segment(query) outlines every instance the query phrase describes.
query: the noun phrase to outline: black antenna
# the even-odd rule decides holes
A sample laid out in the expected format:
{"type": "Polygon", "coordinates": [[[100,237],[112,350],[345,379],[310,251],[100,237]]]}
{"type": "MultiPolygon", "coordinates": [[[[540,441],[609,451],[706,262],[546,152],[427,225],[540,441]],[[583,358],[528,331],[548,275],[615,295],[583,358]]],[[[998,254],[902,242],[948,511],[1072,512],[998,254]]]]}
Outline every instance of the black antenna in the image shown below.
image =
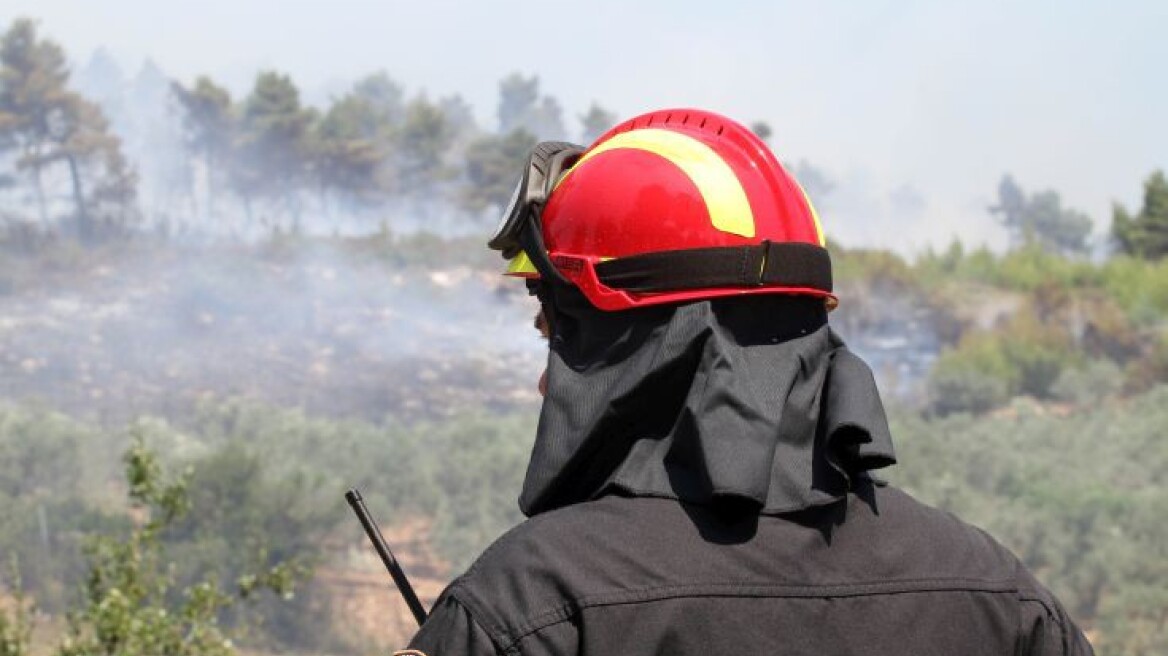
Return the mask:
{"type": "Polygon", "coordinates": [[[415,618],[419,626],[425,622],[427,615],[413,588],[405,574],[390,550],[379,529],[366,507],[362,497],[358,490],[354,488],[345,493],[345,498],[357,516],[369,539],[389,572],[401,594],[415,618]]]}

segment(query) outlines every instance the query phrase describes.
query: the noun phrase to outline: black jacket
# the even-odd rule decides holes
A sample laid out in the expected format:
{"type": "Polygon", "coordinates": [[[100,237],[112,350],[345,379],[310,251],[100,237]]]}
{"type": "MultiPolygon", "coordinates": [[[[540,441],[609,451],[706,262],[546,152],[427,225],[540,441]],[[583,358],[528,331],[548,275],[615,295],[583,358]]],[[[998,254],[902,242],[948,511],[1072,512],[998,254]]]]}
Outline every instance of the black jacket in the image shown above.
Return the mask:
{"type": "Polygon", "coordinates": [[[656,654],[676,656],[719,654],[846,655],[917,655],[1092,654],[1092,649],[1055,599],[1032,578],[1018,560],[986,534],[891,487],[863,484],[842,503],[780,517],[688,504],[674,500],[613,495],[542,514],[506,534],[445,591],[410,646],[432,656],[486,655],[490,654],[632,656],[656,654]]]}
{"type": "Polygon", "coordinates": [[[692,654],[898,654],[1089,654],[1091,649],[1057,603],[1008,552],[983,533],[890,488],[876,486],[868,472],[896,462],[887,423],[871,372],[830,330],[822,301],[792,297],[756,296],[607,313],[594,309],[573,288],[552,286],[537,290],[552,320],[547,391],[519,507],[532,518],[502,538],[442,595],[412,646],[432,656],[503,654],[687,655],[692,654]]]}

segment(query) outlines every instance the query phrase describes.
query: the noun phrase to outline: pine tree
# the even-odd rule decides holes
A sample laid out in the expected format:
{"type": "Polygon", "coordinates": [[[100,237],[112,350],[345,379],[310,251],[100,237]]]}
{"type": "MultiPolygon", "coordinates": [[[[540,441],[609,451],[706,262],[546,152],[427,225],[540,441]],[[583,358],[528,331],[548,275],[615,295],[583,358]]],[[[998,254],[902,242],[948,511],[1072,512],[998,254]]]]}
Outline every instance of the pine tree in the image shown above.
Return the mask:
{"type": "Polygon", "coordinates": [[[1112,235],[1122,251],[1142,258],[1157,259],[1168,255],[1168,182],[1163,171],[1156,171],[1145,181],[1143,207],[1134,217],[1120,204],[1115,205],[1113,213],[1112,235]]]}
{"type": "Polygon", "coordinates": [[[75,231],[82,240],[88,242],[98,236],[98,230],[123,229],[133,218],[136,177],[121,153],[120,140],[110,132],[107,120],[99,108],[68,88],[69,72],[63,51],[55,43],[38,37],[35,24],[29,19],[18,19],[0,39],[0,152],[16,150],[16,172],[26,174],[33,189],[41,225],[48,225],[52,219],[48,185],[53,183],[51,172],[58,167],[65,167],[72,200],[75,231]]]}
{"type": "Polygon", "coordinates": [[[215,216],[216,194],[221,179],[225,177],[228,161],[230,157],[235,124],[232,108],[232,100],[228,91],[214,83],[209,77],[200,76],[190,90],[177,82],[172,82],[171,89],[181,111],[187,152],[201,160],[205,190],[205,211],[208,216],[215,216]]]}
{"type": "Polygon", "coordinates": [[[536,139],[529,133],[523,130],[515,130],[503,136],[485,135],[468,146],[466,157],[466,182],[461,199],[464,207],[473,212],[480,212],[492,207],[501,212],[508,202],[521,173],[524,161],[536,144],[536,139]]]}
{"type": "Polygon", "coordinates": [[[40,222],[47,225],[50,219],[43,172],[53,161],[55,128],[60,116],[65,113],[69,95],[66,89],[69,74],[64,53],[56,44],[38,38],[35,25],[30,19],[17,19],[0,40],[0,150],[16,150],[16,170],[28,174],[35,194],[40,222]]]}
{"type": "Polygon", "coordinates": [[[424,96],[418,96],[407,105],[403,123],[396,136],[394,160],[399,184],[411,194],[424,194],[433,190],[437,184],[450,178],[453,172],[447,165],[446,158],[455,136],[454,129],[439,106],[431,102],[424,96]]]}
{"type": "Polygon", "coordinates": [[[294,223],[299,221],[299,193],[307,169],[309,132],[315,117],[314,112],[301,106],[299,91],[289,76],[271,71],[259,74],[251,92],[244,102],[237,132],[233,184],[243,199],[250,219],[252,199],[261,198],[278,201],[282,210],[292,216],[294,223]]]}
{"type": "Polygon", "coordinates": [[[321,191],[322,199],[326,199],[331,191],[336,191],[345,198],[355,200],[370,200],[389,190],[390,185],[379,177],[379,173],[388,154],[393,128],[389,115],[363,95],[355,92],[347,95],[332,104],[314,129],[312,145],[313,170],[321,191]]]}
{"type": "Polygon", "coordinates": [[[1001,222],[1010,234],[1011,244],[1015,247],[1035,245],[1048,251],[1064,254],[1081,254],[1088,250],[1088,238],[1092,229],[1091,218],[1075,209],[1063,207],[1060,195],[1052,190],[1030,194],[1026,194],[1010,175],[1004,175],[999,185],[997,204],[988,208],[991,213],[999,216],[1001,222]]]}
{"type": "Polygon", "coordinates": [[[590,106],[588,112],[580,117],[582,126],[581,137],[581,143],[587,145],[594,141],[617,122],[617,116],[594,102],[590,106]]]}
{"type": "Polygon", "coordinates": [[[500,134],[508,134],[517,129],[525,130],[534,135],[540,140],[555,140],[564,139],[567,133],[563,125],[562,108],[557,100],[550,96],[540,96],[538,76],[527,78],[518,73],[513,73],[499,82],[500,98],[498,112],[500,134]]]}

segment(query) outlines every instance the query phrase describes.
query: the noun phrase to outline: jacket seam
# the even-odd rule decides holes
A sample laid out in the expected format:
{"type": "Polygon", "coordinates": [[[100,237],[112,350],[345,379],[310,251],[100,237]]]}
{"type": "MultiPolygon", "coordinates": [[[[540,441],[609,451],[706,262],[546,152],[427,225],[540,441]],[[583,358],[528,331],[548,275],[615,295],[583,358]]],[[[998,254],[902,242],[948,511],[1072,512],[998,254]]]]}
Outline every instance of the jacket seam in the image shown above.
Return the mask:
{"type": "Polygon", "coordinates": [[[1032,596],[1020,592],[1019,597],[1020,601],[1025,602],[1036,603],[1040,605],[1046,613],[1047,617],[1053,620],[1060,630],[1065,630],[1064,622],[1060,616],[1055,610],[1053,606],[1040,596],[1032,596]]]}
{"type": "Polygon", "coordinates": [[[449,596],[464,608],[468,617],[489,636],[493,643],[497,653],[502,654],[511,653],[514,647],[518,644],[518,640],[512,640],[510,634],[498,626],[487,626],[482,623],[479,616],[487,618],[491,617],[490,613],[486,613],[483,609],[479,607],[473,594],[459,594],[458,588],[466,587],[459,581],[451,585],[449,596]]]}
{"type": "Polygon", "coordinates": [[[537,615],[509,630],[504,626],[495,626],[490,633],[504,639],[504,651],[510,651],[523,639],[543,629],[563,621],[588,608],[648,602],[690,597],[723,597],[788,598],[800,599],[857,597],[887,594],[909,594],[933,592],[978,592],[1002,594],[1019,592],[1016,583],[1011,579],[994,580],[952,578],[925,578],[883,582],[859,583],[831,585],[804,585],[747,583],[691,584],[657,586],[583,596],[537,615]]]}
{"type": "Polygon", "coordinates": [[[522,526],[529,530],[533,526],[539,525],[551,517],[556,515],[555,509],[527,519],[502,535],[486,548],[471,565],[454,583],[462,583],[472,580],[478,572],[482,563],[488,560],[488,556],[514,540],[514,536],[522,526]]]}

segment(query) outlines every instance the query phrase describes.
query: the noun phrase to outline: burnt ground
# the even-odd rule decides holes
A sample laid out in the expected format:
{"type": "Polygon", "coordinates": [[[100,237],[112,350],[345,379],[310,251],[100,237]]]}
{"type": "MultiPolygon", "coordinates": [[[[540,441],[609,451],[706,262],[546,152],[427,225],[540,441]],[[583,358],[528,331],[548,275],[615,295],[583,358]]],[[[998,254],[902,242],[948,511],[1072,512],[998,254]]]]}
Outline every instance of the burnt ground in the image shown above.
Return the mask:
{"type": "Polygon", "coordinates": [[[544,349],[530,322],[535,307],[520,284],[492,272],[466,268],[393,268],[373,258],[352,258],[327,248],[272,256],[258,248],[231,248],[82,253],[70,261],[1,260],[5,277],[0,280],[0,398],[39,402],[74,416],[115,426],[143,413],[179,418],[203,401],[239,396],[328,416],[380,421],[390,415],[403,419],[440,418],[458,408],[531,409],[537,402],[536,384],[544,349]]]}

